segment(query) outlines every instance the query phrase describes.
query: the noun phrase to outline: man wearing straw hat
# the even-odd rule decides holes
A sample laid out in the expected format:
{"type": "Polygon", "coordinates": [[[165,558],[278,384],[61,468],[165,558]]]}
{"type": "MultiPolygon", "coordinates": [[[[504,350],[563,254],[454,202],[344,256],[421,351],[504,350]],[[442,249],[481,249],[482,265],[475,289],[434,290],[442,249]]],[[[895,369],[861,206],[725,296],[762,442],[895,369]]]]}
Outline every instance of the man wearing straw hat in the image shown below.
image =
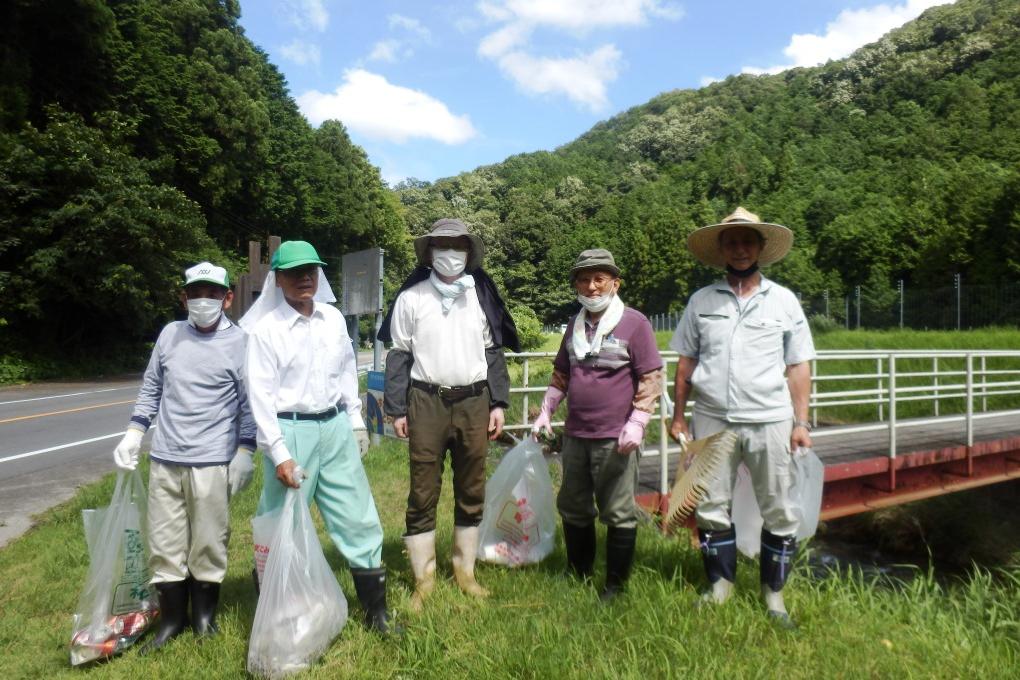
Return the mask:
{"type": "Polygon", "coordinates": [[[324,264],[311,244],[303,241],[286,241],[275,251],[260,297],[239,322],[250,334],[247,355],[247,378],[253,415],[258,426],[260,446],[272,463],[263,466],[264,482],[257,515],[269,513],[283,504],[287,487],[300,488],[309,504],[314,499],[333,542],[349,563],[356,591],[364,611],[365,625],[381,634],[390,632],[386,600],[386,571],[381,565],[383,531],[361,458],[369,444],[359,399],[356,359],[342,313],[331,304],[336,300],[321,268],[324,264]],[[304,472],[304,484],[298,477],[297,466],[304,472]]]}
{"type": "Polygon", "coordinates": [[[122,470],[135,470],[142,436],[155,423],[150,454],[148,525],[152,582],[159,595],[160,619],[155,635],[142,650],[144,654],[160,648],[188,628],[188,599],[191,603],[190,623],[196,635],[201,637],[217,634],[216,616],[221,584],[226,574],[229,534],[229,499],[248,485],[252,477],[256,432],[243,377],[243,360],[247,338],[243,330],[231,322],[224,313],[233,302],[226,269],[204,261],[186,270],[183,300],[188,311],[188,321],[175,321],[165,326],[154,346],[126,433],[114,452],[116,466],[122,470]]]}
{"type": "Polygon", "coordinates": [[[747,465],[764,522],[760,569],[761,588],[769,616],[785,627],[792,627],[781,593],[793,562],[800,511],[789,498],[792,484],[792,451],[811,446],[808,418],[810,383],[810,361],[815,355],[810,330],[798,300],[790,290],[765,278],[758,269],[783,259],[792,246],[793,233],[784,226],[760,222],[759,217],[740,207],[720,223],[696,229],[688,238],[688,249],[701,263],[725,270],[725,278],[694,292],[669,345],[679,353],[675,390],[676,406],[669,434],[683,443],[690,437],[704,438],[725,429],[738,433],[738,444],[723,473],[710,487],[696,514],[704,565],[711,588],[704,600],[721,604],[731,595],[736,571],[736,539],[730,516],[732,492],[739,463],[747,465]],[[691,427],[687,425],[683,412],[693,389],[696,396],[691,427]]]}
{"type": "Polygon", "coordinates": [[[379,331],[380,339],[394,343],[387,357],[384,409],[393,418],[396,435],[409,438],[410,482],[404,539],[416,583],[411,607],[418,611],[435,586],[435,537],[436,517],[446,453],[450,452],[454,492],[454,539],[452,560],[455,580],[462,591],[474,597],[484,598],[488,593],[475,579],[474,572],[485,493],[485,462],[489,440],[500,436],[509,399],[509,377],[502,347],[519,350],[516,328],[494,284],[482,268],[483,242],[460,220],[444,217],[433,224],[431,232],[414,240],[418,264],[401,288],[379,331]]]}
{"type": "Polygon", "coordinates": [[[607,525],[606,580],[600,598],[608,602],[623,590],[629,575],[636,542],[638,513],[634,498],[638,476],[638,460],[645,430],[662,389],[662,364],[651,325],[643,314],[624,305],[619,296],[620,271],[608,249],[592,249],[581,252],[569,274],[582,309],[569,323],[553,365],[554,372],[532,431],[537,434],[542,428],[550,435],[552,414],[565,396],[569,407],[562,447],[563,481],[556,501],[562,520],[569,568],[583,579],[591,578],[596,550],[595,517],[607,525]]]}

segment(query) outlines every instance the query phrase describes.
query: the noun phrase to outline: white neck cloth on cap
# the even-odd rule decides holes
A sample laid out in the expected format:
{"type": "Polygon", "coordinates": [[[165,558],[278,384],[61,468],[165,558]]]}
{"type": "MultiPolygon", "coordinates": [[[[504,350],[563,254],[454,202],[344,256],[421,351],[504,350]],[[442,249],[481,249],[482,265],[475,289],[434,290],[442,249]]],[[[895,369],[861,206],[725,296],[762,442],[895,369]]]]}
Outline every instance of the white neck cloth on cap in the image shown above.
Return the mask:
{"type": "MultiPolygon", "coordinates": [[[[259,297],[239,321],[239,325],[247,332],[251,332],[260,319],[270,313],[285,300],[283,290],[276,285],[275,270],[270,270],[267,274],[259,297]]],[[[313,299],[316,302],[332,304],[336,302],[336,298],[321,267],[318,267],[318,287],[313,299]]]]}

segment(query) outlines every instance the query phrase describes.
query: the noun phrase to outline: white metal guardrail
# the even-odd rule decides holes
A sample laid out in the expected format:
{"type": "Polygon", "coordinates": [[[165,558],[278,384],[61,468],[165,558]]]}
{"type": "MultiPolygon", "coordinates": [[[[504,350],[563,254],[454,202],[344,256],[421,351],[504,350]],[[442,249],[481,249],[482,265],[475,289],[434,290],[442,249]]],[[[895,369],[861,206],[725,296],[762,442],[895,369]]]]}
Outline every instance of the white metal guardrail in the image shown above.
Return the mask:
{"type": "MultiPolygon", "coordinates": [[[[897,430],[908,427],[925,427],[936,423],[963,422],[966,445],[973,445],[975,420],[1010,414],[1020,415],[1020,350],[822,350],[812,362],[810,416],[813,424],[827,427],[812,434],[815,439],[854,433],[887,430],[889,439],[888,457],[895,458],[897,430]]],[[[532,394],[538,404],[548,381],[533,382],[535,363],[542,362],[542,375],[549,375],[554,352],[507,353],[507,358],[522,364],[520,384],[511,388],[511,395],[522,395],[521,422],[507,423],[505,429],[512,431],[529,431],[531,427],[529,409],[532,394]]],[[[660,456],[660,493],[668,493],[668,456],[681,451],[668,437],[669,418],[660,403],[657,411],[659,426],[658,442],[644,449],[643,456],[660,456]]],[[[667,351],[661,353],[665,366],[667,391],[672,396],[678,353],[667,351]]]]}

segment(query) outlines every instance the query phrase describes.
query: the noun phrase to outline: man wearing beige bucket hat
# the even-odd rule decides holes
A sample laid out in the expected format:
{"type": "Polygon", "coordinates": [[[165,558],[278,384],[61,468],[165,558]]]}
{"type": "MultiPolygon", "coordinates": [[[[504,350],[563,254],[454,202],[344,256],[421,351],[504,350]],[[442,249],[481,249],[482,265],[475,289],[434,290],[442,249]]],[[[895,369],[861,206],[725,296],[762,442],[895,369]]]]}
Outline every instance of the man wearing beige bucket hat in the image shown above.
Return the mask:
{"type": "Polygon", "coordinates": [[[784,226],[762,222],[757,216],[740,207],[720,223],[696,229],[688,238],[688,248],[701,263],[726,270],[725,278],[694,292],[669,345],[680,354],[676,375],[675,411],[669,434],[682,443],[692,436],[703,438],[725,429],[737,432],[739,445],[695,512],[704,564],[711,590],[705,595],[705,601],[723,603],[732,592],[736,568],[736,538],[730,515],[733,487],[739,464],[747,465],[764,522],[761,538],[761,587],[769,615],[784,627],[792,627],[781,592],[788,576],[796,548],[796,533],[801,512],[791,499],[792,473],[791,453],[799,447],[810,447],[808,404],[810,388],[810,361],[815,355],[810,330],[798,300],[790,290],[765,278],[758,269],[781,260],[792,247],[793,233],[784,226]],[[693,390],[696,397],[690,430],[683,413],[693,390]]]}
{"type": "Polygon", "coordinates": [[[386,362],[385,412],[393,417],[396,434],[409,439],[410,483],[404,540],[417,584],[411,606],[419,611],[435,584],[436,518],[446,454],[450,452],[454,492],[454,520],[453,571],[458,586],[467,594],[483,598],[488,592],[475,581],[474,568],[485,493],[485,463],[489,440],[500,436],[504,420],[503,409],[509,405],[509,377],[502,347],[520,350],[514,322],[493,283],[481,266],[484,253],[483,242],[460,220],[448,218],[435,222],[430,233],[414,240],[418,264],[401,288],[379,331],[379,339],[393,343],[386,362]]]}

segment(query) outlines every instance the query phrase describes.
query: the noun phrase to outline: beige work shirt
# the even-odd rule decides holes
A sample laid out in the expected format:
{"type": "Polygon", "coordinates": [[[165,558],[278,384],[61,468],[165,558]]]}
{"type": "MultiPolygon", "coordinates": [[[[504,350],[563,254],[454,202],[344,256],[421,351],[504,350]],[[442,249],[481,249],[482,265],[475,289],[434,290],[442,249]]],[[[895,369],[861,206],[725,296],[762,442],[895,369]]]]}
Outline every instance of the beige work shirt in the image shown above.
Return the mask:
{"type": "Polygon", "coordinates": [[[798,300],[790,290],[763,277],[758,290],[749,298],[740,301],[724,279],[694,292],[670,343],[670,348],[699,362],[691,377],[695,402],[693,411],[732,422],[754,423],[775,422],[793,418],[793,406],[785,374],[786,367],[814,359],[815,351],[808,323],[798,300]]]}

